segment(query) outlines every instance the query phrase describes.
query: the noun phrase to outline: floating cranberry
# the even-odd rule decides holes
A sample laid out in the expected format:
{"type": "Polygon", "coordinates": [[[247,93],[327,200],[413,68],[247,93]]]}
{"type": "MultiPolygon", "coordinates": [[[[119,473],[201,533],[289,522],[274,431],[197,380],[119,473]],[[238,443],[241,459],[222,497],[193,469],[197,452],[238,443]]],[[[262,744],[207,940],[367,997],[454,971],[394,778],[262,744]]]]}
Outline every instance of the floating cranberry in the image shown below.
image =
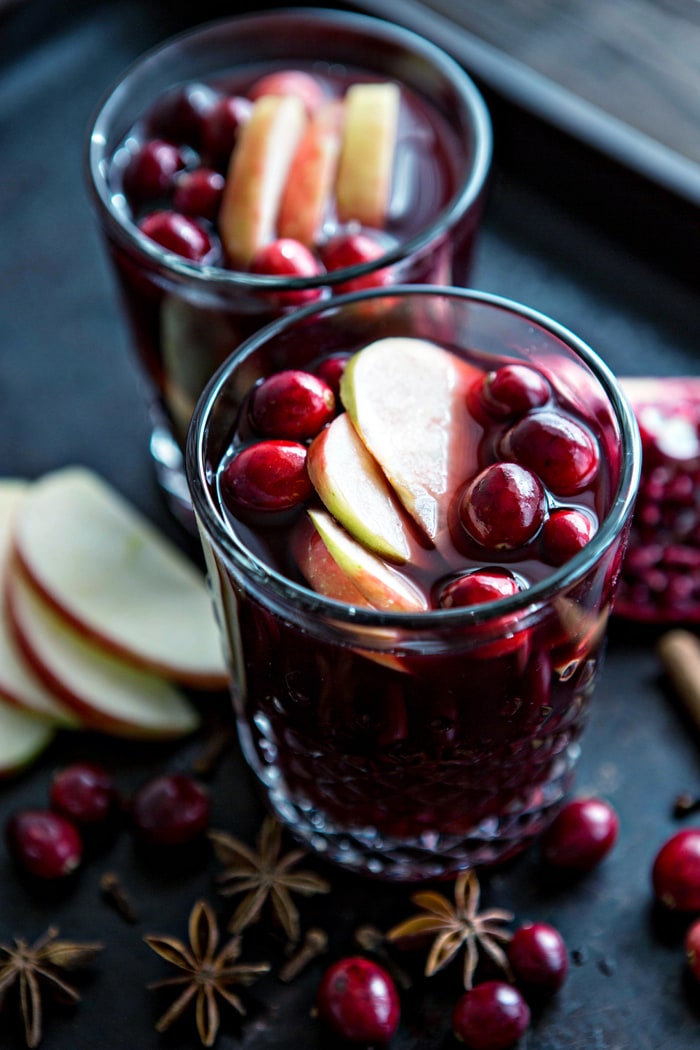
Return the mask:
{"type": "Polygon", "coordinates": [[[300,505],[311,496],[312,487],[306,468],[307,448],[300,443],[282,440],[267,440],[248,446],[236,454],[225,467],[221,477],[222,498],[232,512],[276,512],[289,510],[300,505]]]}
{"type": "Polygon", "coordinates": [[[365,1044],[386,1044],[396,1032],[400,1017],[399,996],[391,976],[379,965],[363,957],[356,956],[341,959],[326,970],[319,987],[316,1002],[319,1015],[324,1022],[335,1034],[352,1043],[365,1044]]]}
{"type": "Polygon", "coordinates": [[[112,813],[117,800],[116,788],[109,773],[99,764],[92,762],[76,762],[60,770],[54,775],[51,783],[49,796],[51,808],[79,825],[93,825],[105,821],[112,813]]]}
{"type": "Polygon", "coordinates": [[[471,571],[450,581],[440,594],[439,605],[445,609],[481,604],[513,596],[520,590],[517,580],[506,570],[489,569],[471,571]]]}
{"type": "Polygon", "coordinates": [[[700,920],[697,920],[691,924],[686,933],[684,941],[685,954],[689,969],[695,978],[700,981],[700,920]]]}
{"type": "Polygon", "coordinates": [[[528,923],[517,929],[507,947],[508,960],[517,982],[527,993],[552,993],[559,989],[564,982],[568,972],[568,955],[566,945],[562,936],[557,929],[545,923],[528,923]]]}
{"type": "Polygon", "coordinates": [[[193,82],[163,95],[152,111],[149,120],[150,133],[178,143],[186,143],[198,149],[202,141],[204,121],[220,96],[209,86],[198,82],[193,82]]]}
{"type": "Polygon", "coordinates": [[[176,210],[188,215],[197,216],[213,221],[217,216],[221,202],[225,181],[223,174],[208,168],[199,168],[192,171],[185,172],[177,176],[173,195],[173,205],[176,210]]]}
{"type": "Polygon", "coordinates": [[[285,370],[270,376],[257,386],[253,393],[250,406],[250,417],[252,426],[261,436],[281,438],[300,442],[315,437],[333,417],[335,410],[335,395],[327,383],[316,375],[300,370],[285,370]]]}
{"type": "Polygon", "coordinates": [[[479,394],[485,409],[494,419],[506,419],[510,417],[520,416],[535,408],[545,406],[551,395],[551,388],[546,378],[534,368],[523,364],[509,364],[488,373],[479,381],[479,394]]]}
{"type": "Polygon", "coordinates": [[[210,795],[206,788],[193,778],[185,774],[162,774],[149,779],[134,793],[131,804],[131,816],[134,828],[141,839],[151,845],[166,846],[181,846],[196,839],[208,828],[211,806],[210,795]]]}
{"type": "Polygon", "coordinates": [[[248,91],[248,98],[254,101],[265,95],[287,96],[291,95],[300,98],[309,114],[313,113],[324,100],[325,96],[323,88],[320,82],[310,74],[300,70],[280,70],[265,75],[255,82],[248,91]]]}
{"type": "Polygon", "coordinates": [[[516,423],[506,434],[503,441],[503,452],[507,458],[511,458],[535,472],[549,489],[560,495],[569,495],[579,491],[592,479],[598,468],[600,455],[597,441],[592,432],[581,423],[557,411],[544,409],[528,414],[516,423]]]}
{"type": "MultiPolygon", "coordinates": [[[[367,233],[339,235],[331,239],[320,248],[322,261],[328,271],[332,272],[373,262],[387,253],[387,247],[367,233]]],[[[382,268],[349,280],[334,286],[334,291],[339,294],[375,287],[382,287],[393,282],[390,268],[382,268]]]]}
{"type": "Polygon", "coordinates": [[[202,125],[202,143],[204,152],[212,164],[222,167],[226,165],[237,140],[241,128],[248,122],[252,109],[252,105],[249,99],[237,95],[219,99],[205,116],[202,125]]]}
{"type": "Polygon", "coordinates": [[[519,1040],[530,1024],[530,1010],[521,992],[505,982],[489,981],[477,985],[463,994],[454,1008],[452,1021],[454,1034],[471,1050],[505,1050],[519,1040]]]}
{"type": "Polygon", "coordinates": [[[592,797],[573,800],[564,806],[544,834],[541,841],[543,859],[554,867],[584,873],[596,866],[608,853],[616,842],[619,830],[619,820],[614,809],[607,801],[592,797]]]}
{"type": "MultiPolygon", "coordinates": [[[[299,241],[289,238],[280,238],[260,248],[251,261],[250,269],[252,273],[283,277],[315,277],[323,272],[320,263],[310,250],[299,241]]],[[[322,293],[322,289],[317,287],[272,293],[276,301],[281,305],[296,305],[317,299],[322,293]]]]}
{"type": "Polygon", "coordinates": [[[467,487],[460,502],[459,513],[461,523],[470,536],[480,544],[491,549],[514,549],[523,546],[532,539],[542,526],[546,512],[546,499],[543,487],[536,475],[524,467],[513,463],[496,463],[484,469],[467,487]]]}
{"type": "Polygon", "coordinates": [[[339,353],[325,358],[316,369],[316,374],[327,383],[336,397],[339,395],[340,383],[346,367],[351,355],[344,353],[339,353]]]}
{"type": "Polygon", "coordinates": [[[194,262],[203,262],[213,251],[212,241],[207,233],[195,220],[177,212],[162,210],[153,212],[144,218],[139,224],[140,231],[167,250],[194,262]]]}
{"type": "Polygon", "coordinates": [[[700,828],[693,828],[678,832],[665,842],[655,857],[652,869],[652,885],[656,898],[669,909],[679,911],[688,912],[700,910],[700,828]]]}
{"type": "Polygon", "coordinates": [[[61,814],[50,810],[29,809],[18,812],[11,817],[6,827],[6,842],[11,855],[22,869],[37,878],[51,880],[63,878],[77,869],[82,861],[83,851],[82,838],[74,823],[61,814]]]}
{"type": "Polygon", "coordinates": [[[545,558],[552,565],[560,566],[564,564],[585,547],[595,533],[594,521],[584,512],[574,508],[563,508],[552,512],[543,527],[541,539],[545,558]]]}
{"type": "Polygon", "coordinates": [[[168,194],[172,187],[176,173],[185,167],[185,160],[179,147],[172,143],[158,139],[153,139],[145,141],[137,152],[131,156],[124,173],[124,188],[128,197],[137,204],[158,199],[168,194]]]}

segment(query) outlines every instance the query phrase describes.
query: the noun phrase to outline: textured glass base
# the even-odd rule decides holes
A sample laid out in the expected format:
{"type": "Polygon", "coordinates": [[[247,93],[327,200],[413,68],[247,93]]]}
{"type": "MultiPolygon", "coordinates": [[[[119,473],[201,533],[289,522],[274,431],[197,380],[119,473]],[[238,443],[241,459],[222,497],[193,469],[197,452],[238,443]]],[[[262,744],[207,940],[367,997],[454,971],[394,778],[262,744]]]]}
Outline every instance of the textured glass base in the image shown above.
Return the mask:
{"type": "Polygon", "coordinates": [[[151,411],[152,428],[149,451],[155,467],[156,477],[170,510],[175,518],[194,536],[197,531],[185,470],[183,455],[159,409],[154,407],[151,411]]]}

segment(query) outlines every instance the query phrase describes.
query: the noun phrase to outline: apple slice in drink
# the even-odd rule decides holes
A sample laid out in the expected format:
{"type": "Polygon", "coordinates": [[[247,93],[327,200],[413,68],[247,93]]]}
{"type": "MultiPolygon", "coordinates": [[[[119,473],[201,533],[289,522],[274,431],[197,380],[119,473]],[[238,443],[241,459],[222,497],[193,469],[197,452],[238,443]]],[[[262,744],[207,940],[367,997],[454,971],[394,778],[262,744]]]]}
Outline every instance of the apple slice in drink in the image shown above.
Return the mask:
{"type": "Polygon", "coordinates": [[[307,454],[307,470],[316,491],[329,512],[361,544],[381,557],[400,563],[408,559],[410,550],[401,508],[384,476],[357,433],[348,413],[342,413],[312,441],[307,454]]]}
{"type": "Polygon", "coordinates": [[[340,396],[363,442],[381,468],[404,507],[430,540],[435,541],[447,525],[449,500],[457,485],[476,468],[475,451],[468,430],[468,417],[465,407],[466,390],[479,372],[434,343],[410,337],[390,337],[370,344],[351,357],[341,380],[340,396]]]}
{"type": "Polygon", "coordinates": [[[218,220],[219,230],[225,253],[232,265],[246,268],[261,247],[275,238],[277,221],[281,198],[292,160],[305,127],[306,117],[303,102],[298,97],[265,95],[255,102],[248,122],[242,127],[229,164],[218,220]]]}
{"type": "Polygon", "coordinates": [[[389,82],[376,83],[358,83],[349,87],[345,96],[345,118],[335,191],[338,218],[342,223],[355,221],[363,225],[380,229],[385,226],[390,202],[400,103],[400,90],[397,84],[389,82]]]}
{"type": "Polygon", "coordinates": [[[310,119],[301,138],[290,167],[281,200],[278,222],[278,237],[295,239],[309,247],[313,246],[322,227],[334,184],[340,148],[343,106],[337,99],[321,106],[310,119]]]}
{"type": "Polygon", "coordinates": [[[350,578],[335,561],[309,516],[304,516],[295,528],[291,542],[292,553],[302,574],[313,590],[326,597],[350,606],[373,608],[371,604],[350,578]]]}
{"type": "Polygon", "coordinates": [[[48,746],[54,738],[55,732],[51,723],[27,712],[18,709],[4,703],[0,703],[0,779],[8,778],[20,772],[33,762],[48,746]]]}
{"type": "Polygon", "coordinates": [[[135,666],[196,688],[223,688],[227,680],[220,638],[204,577],[185,555],[99,476],[81,467],[68,467],[43,476],[31,485],[18,509],[13,530],[13,552],[32,586],[67,622],[95,644],[135,666]]]}
{"type": "Polygon", "coordinates": [[[199,725],[199,715],[183,694],[166,680],[130,666],[116,656],[109,656],[86,640],[36,594],[18,570],[7,576],[5,597],[14,640],[26,661],[50,690],[78,715],[85,728],[135,739],[174,739],[194,731],[199,725]]]}

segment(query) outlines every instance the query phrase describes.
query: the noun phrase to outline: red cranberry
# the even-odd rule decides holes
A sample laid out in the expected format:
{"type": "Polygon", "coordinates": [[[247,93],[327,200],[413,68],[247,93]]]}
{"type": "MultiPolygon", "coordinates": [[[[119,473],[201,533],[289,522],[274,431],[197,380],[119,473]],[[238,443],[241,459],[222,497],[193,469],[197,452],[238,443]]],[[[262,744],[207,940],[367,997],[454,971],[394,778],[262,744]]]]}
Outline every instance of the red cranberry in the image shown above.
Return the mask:
{"type": "Polygon", "coordinates": [[[173,205],[177,211],[190,215],[197,216],[214,221],[218,213],[222,198],[225,180],[222,174],[208,168],[199,168],[192,171],[182,173],[176,178],[173,199],[173,205]]]}
{"type": "Polygon", "coordinates": [[[479,393],[484,407],[491,416],[497,419],[506,419],[510,417],[523,415],[532,409],[543,406],[549,399],[551,392],[550,384],[543,375],[535,369],[523,364],[509,364],[488,373],[479,382],[479,393]]]}
{"type": "Polygon", "coordinates": [[[222,498],[232,512],[276,512],[289,510],[302,504],[311,496],[312,487],[306,468],[307,447],[299,443],[282,440],[267,440],[251,445],[236,454],[225,467],[221,478],[222,498]]]}
{"type": "Polygon", "coordinates": [[[513,549],[525,545],[541,528],[546,512],[546,500],[543,487],[536,475],[524,467],[513,463],[496,463],[484,469],[467,487],[462,498],[459,509],[460,521],[470,536],[480,544],[491,549],[513,549]]]}
{"type": "Polygon", "coordinates": [[[221,98],[204,117],[202,127],[202,139],[203,149],[210,162],[218,166],[225,166],[235,145],[240,130],[249,120],[252,108],[251,100],[238,96],[221,98]]]}
{"type": "Polygon", "coordinates": [[[652,867],[652,883],[655,897],[669,909],[688,912],[700,910],[700,828],[693,828],[678,832],[665,842],[657,854],[652,867]]]}
{"type": "Polygon", "coordinates": [[[256,100],[264,95],[288,96],[292,95],[300,98],[309,114],[313,113],[325,99],[324,91],[320,82],[310,74],[299,70],[282,70],[266,74],[253,84],[248,91],[249,99],[256,100]]]}
{"type": "MultiPolygon", "coordinates": [[[[368,263],[380,258],[386,254],[387,248],[374,238],[364,233],[337,235],[320,248],[322,260],[327,270],[331,272],[368,263]]],[[[334,291],[339,294],[374,287],[382,287],[393,282],[390,268],[384,268],[371,271],[365,275],[351,279],[334,286],[334,291]]]]}
{"type": "Polygon", "coordinates": [[[616,842],[619,830],[619,822],[616,812],[607,801],[596,798],[585,798],[571,801],[562,808],[542,837],[542,854],[545,861],[555,867],[584,873],[596,866],[608,853],[616,842]]]}
{"type": "Polygon", "coordinates": [[[250,419],[255,430],[263,436],[282,438],[300,442],[314,437],[333,417],[335,410],[335,396],[329,386],[318,376],[299,370],[286,370],[271,375],[254,389],[250,407],[250,419]]]}
{"type": "Polygon", "coordinates": [[[507,571],[485,569],[472,571],[452,580],[441,592],[439,603],[442,608],[464,607],[494,601],[514,595],[520,590],[517,580],[507,571]]]}
{"type": "Polygon", "coordinates": [[[700,920],[697,920],[691,924],[686,933],[684,941],[684,945],[687,963],[691,972],[696,979],[700,981],[700,920]]]}
{"type": "Polygon", "coordinates": [[[340,383],[346,367],[351,355],[344,353],[340,353],[325,358],[318,366],[315,371],[318,376],[326,382],[333,392],[336,397],[339,395],[340,383]]]}
{"type": "MultiPolygon", "coordinates": [[[[319,262],[310,250],[300,242],[290,238],[280,238],[260,248],[251,261],[250,269],[252,273],[283,277],[314,277],[323,272],[319,262]]],[[[316,299],[322,294],[322,288],[309,288],[285,292],[272,293],[280,305],[296,305],[316,299]]]]}
{"type": "Polygon", "coordinates": [[[76,826],[63,815],[49,810],[29,809],[18,812],[11,817],[6,827],[6,839],[9,851],[20,867],[30,874],[38,878],[50,880],[62,878],[73,872],[81,864],[83,853],[82,839],[76,826]]]}
{"type": "Polygon", "coordinates": [[[213,245],[206,231],[193,219],[173,211],[160,210],[151,213],[138,223],[140,231],[167,250],[194,262],[202,262],[212,253],[213,245]]]}
{"type": "Polygon", "coordinates": [[[51,782],[49,799],[52,809],[79,825],[97,824],[105,820],[111,815],[117,799],[117,793],[113,782],[106,770],[96,763],[90,762],[79,762],[66,767],[55,774],[51,782]]]}
{"type": "Polygon", "coordinates": [[[200,147],[202,138],[204,121],[218,99],[217,93],[207,85],[194,82],[165,94],[154,107],[149,118],[150,133],[178,143],[187,143],[196,148],[200,147]]]}
{"type": "Polygon", "coordinates": [[[552,512],[544,524],[541,537],[545,557],[550,564],[560,566],[564,564],[585,547],[595,533],[595,526],[591,518],[582,511],[572,508],[563,508],[552,512]]]}
{"type": "Polygon", "coordinates": [[[568,955],[566,945],[558,930],[546,923],[530,923],[522,926],[514,934],[507,948],[508,960],[518,984],[528,992],[552,993],[559,989],[564,982],[568,972],[568,955]]]}
{"type": "Polygon", "coordinates": [[[131,809],[132,822],[137,833],[147,844],[163,846],[177,846],[186,844],[199,837],[206,829],[209,822],[211,805],[209,793],[205,787],[186,774],[162,774],[152,778],[142,785],[133,795],[131,809]]]}
{"type": "Polygon", "coordinates": [[[176,173],[185,167],[185,160],[179,147],[171,143],[158,139],[152,139],[143,143],[137,152],[131,156],[124,173],[124,188],[128,197],[137,204],[161,198],[171,190],[176,173]]]}
{"type": "Polygon", "coordinates": [[[497,981],[488,981],[477,985],[463,994],[455,1006],[452,1022],[455,1035],[471,1050],[504,1050],[514,1044],[526,1031],[530,1022],[530,1010],[521,993],[509,984],[497,981]]]}
{"type": "Polygon", "coordinates": [[[327,969],[320,983],[316,1000],[319,1016],[333,1032],[349,1042],[363,1044],[386,1044],[396,1032],[400,1016],[400,1006],[398,993],[391,977],[384,969],[374,962],[360,956],[341,959],[327,969]]]}
{"type": "Polygon", "coordinates": [[[541,410],[525,416],[510,429],[504,438],[503,449],[506,455],[537,473],[545,485],[556,494],[567,495],[580,491],[593,477],[599,465],[599,449],[594,435],[581,423],[557,411],[541,410]]]}

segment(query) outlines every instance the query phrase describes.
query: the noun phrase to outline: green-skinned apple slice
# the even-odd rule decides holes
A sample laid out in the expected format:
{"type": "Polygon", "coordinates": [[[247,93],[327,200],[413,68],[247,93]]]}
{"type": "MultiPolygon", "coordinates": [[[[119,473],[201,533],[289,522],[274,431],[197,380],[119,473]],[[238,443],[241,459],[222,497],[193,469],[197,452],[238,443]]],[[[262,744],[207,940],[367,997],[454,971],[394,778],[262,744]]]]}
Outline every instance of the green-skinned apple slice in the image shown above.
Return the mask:
{"type": "Polygon", "coordinates": [[[33,762],[48,746],[54,738],[55,732],[51,723],[27,712],[0,702],[0,778],[4,779],[16,775],[33,762]]]}
{"type": "Polygon", "coordinates": [[[286,238],[294,238],[310,248],[316,243],[324,221],[333,189],[340,150],[343,106],[337,99],[322,105],[311,117],[301,138],[290,167],[281,200],[278,222],[278,236],[286,238]]]}
{"type": "Polygon", "coordinates": [[[334,559],[309,516],[304,516],[295,528],[291,543],[292,553],[299,568],[306,581],[316,593],[350,606],[372,608],[373,606],[334,559]]]}
{"type": "Polygon", "coordinates": [[[446,527],[450,499],[460,481],[469,474],[470,455],[474,454],[468,431],[468,417],[465,407],[466,390],[479,372],[430,341],[407,337],[390,337],[369,344],[350,359],[341,380],[340,397],[364,444],[380,466],[403,506],[431,541],[446,527]]]}
{"type": "Polygon", "coordinates": [[[308,513],[327,549],[336,563],[372,606],[383,611],[408,612],[419,612],[427,609],[428,605],[424,595],[383,561],[359,543],[335,521],[326,511],[314,510],[308,513]]]}
{"type": "Polygon", "coordinates": [[[394,82],[353,84],[347,91],[345,97],[345,118],[336,184],[336,209],[341,222],[355,221],[363,225],[380,229],[385,226],[390,202],[400,103],[400,90],[394,82]]]}
{"type": "Polygon", "coordinates": [[[342,413],[314,439],[308,450],[307,469],[315,489],[326,508],[341,525],[358,541],[381,557],[400,563],[408,559],[410,552],[402,510],[383,474],[357,433],[348,413],[342,413]]]}

